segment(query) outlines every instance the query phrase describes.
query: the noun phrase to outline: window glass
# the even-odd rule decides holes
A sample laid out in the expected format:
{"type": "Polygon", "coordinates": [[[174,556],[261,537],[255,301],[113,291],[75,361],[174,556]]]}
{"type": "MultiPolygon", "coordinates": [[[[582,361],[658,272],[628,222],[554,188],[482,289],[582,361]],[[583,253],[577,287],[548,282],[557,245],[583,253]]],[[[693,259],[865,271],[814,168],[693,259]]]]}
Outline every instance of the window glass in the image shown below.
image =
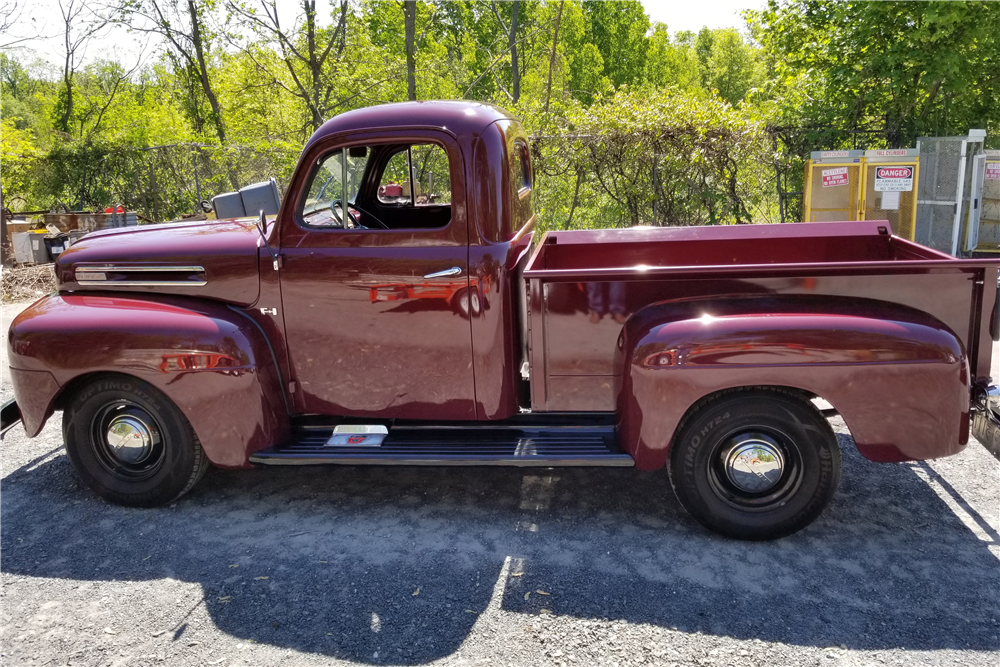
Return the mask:
{"type": "Polygon", "coordinates": [[[343,227],[342,201],[353,202],[356,197],[365,168],[369,151],[363,147],[354,147],[349,149],[342,149],[321,158],[312,179],[302,212],[304,222],[310,226],[333,227],[343,227]]]}
{"type": "Polygon", "coordinates": [[[417,184],[415,195],[415,205],[419,206],[451,204],[451,188],[449,164],[447,156],[443,148],[435,144],[416,145],[411,148],[412,164],[414,175],[414,180],[417,184]]]}
{"type": "Polygon", "coordinates": [[[337,149],[322,156],[315,165],[301,210],[301,220],[307,227],[358,230],[377,229],[388,230],[445,228],[451,221],[452,188],[448,155],[442,146],[435,144],[409,144],[388,143],[337,149]]]}
{"type": "Polygon", "coordinates": [[[384,204],[390,204],[407,205],[411,203],[409,168],[410,155],[406,149],[393,154],[382,173],[377,194],[379,201],[384,204]]]}
{"type": "Polygon", "coordinates": [[[396,153],[391,157],[381,177],[377,195],[380,202],[386,204],[417,206],[443,205],[451,203],[450,169],[447,155],[443,148],[435,144],[417,144],[396,153]]]}
{"type": "Polygon", "coordinates": [[[511,166],[511,177],[512,189],[516,192],[531,188],[531,180],[530,165],[527,146],[523,141],[518,140],[514,144],[510,162],[511,166]]]}

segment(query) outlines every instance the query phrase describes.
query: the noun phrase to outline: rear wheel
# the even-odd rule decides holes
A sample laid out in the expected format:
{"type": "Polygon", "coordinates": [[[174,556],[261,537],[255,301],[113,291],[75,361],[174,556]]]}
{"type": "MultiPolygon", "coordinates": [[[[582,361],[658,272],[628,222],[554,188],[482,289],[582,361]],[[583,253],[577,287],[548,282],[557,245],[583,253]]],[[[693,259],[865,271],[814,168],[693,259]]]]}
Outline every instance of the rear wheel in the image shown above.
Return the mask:
{"type": "Polygon", "coordinates": [[[756,390],[723,393],[708,400],[681,425],[670,453],[668,471],[675,494],[686,510],[698,521],[711,530],[732,538],[752,540],[774,539],[799,531],[820,515],[834,495],[839,481],[841,456],[835,436],[828,422],[809,402],[792,392],[781,390],[756,390]]]}
{"type": "Polygon", "coordinates": [[[150,507],[168,503],[189,491],[207,470],[208,460],[190,425],[177,407],[155,387],[139,379],[120,375],[108,375],[96,379],[82,387],[73,396],[63,415],[63,431],[68,457],[83,481],[99,495],[113,502],[133,506],[150,507]]]}

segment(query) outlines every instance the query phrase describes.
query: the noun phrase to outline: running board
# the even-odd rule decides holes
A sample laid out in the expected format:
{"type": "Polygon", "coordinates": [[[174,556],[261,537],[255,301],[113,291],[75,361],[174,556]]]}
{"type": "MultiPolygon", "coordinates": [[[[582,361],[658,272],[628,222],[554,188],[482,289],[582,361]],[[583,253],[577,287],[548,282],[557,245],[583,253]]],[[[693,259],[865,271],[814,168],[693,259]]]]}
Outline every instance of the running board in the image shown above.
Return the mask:
{"type": "Polygon", "coordinates": [[[301,428],[294,433],[292,441],[284,446],[255,452],[249,460],[253,463],[271,465],[315,465],[319,464],[364,465],[487,466],[546,467],[631,467],[635,464],[631,456],[620,451],[616,445],[613,427],[551,427],[499,428],[475,426],[462,428],[421,426],[398,426],[391,429],[380,445],[329,444],[334,433],[332,428],[301,428]]]}

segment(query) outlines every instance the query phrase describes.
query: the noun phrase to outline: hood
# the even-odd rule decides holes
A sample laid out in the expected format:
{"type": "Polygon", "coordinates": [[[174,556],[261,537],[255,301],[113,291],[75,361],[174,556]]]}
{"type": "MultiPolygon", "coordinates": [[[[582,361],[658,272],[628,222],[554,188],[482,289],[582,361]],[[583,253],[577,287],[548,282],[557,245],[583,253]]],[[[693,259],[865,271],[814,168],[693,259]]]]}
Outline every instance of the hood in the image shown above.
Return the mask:
{"type": "Polygon", "coordinates": [[[102,230],[88,234],[60,255],[56,264],[56,276],[60,291],[119,291],[171,294],[208,298],[246,306],[255,302],[259,294],[258,247],[260,239],[255,220],[250,219],[160,224],[102,230]]]}

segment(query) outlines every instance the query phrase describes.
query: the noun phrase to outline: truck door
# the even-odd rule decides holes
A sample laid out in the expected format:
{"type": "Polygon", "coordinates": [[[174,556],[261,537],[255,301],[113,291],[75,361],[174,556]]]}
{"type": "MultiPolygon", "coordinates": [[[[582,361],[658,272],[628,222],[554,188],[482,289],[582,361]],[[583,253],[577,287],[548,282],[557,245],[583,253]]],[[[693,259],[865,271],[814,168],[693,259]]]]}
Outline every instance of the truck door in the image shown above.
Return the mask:
{"type": "Polygon", "coordinates": [[[460,151],[444,132],[440,138],[369,140],[362,144],[332,144],[316,152],[306,177],[290,189],[298,194],[290,216],[283,216],[280,238],[282,264],[280,279],[286,338],[298,411],[311,414],[438,420],[472,420],[476,418],[470,317],[474,316],[480,299],[470,291],[468,272],[468,230],[460,151]]]}

